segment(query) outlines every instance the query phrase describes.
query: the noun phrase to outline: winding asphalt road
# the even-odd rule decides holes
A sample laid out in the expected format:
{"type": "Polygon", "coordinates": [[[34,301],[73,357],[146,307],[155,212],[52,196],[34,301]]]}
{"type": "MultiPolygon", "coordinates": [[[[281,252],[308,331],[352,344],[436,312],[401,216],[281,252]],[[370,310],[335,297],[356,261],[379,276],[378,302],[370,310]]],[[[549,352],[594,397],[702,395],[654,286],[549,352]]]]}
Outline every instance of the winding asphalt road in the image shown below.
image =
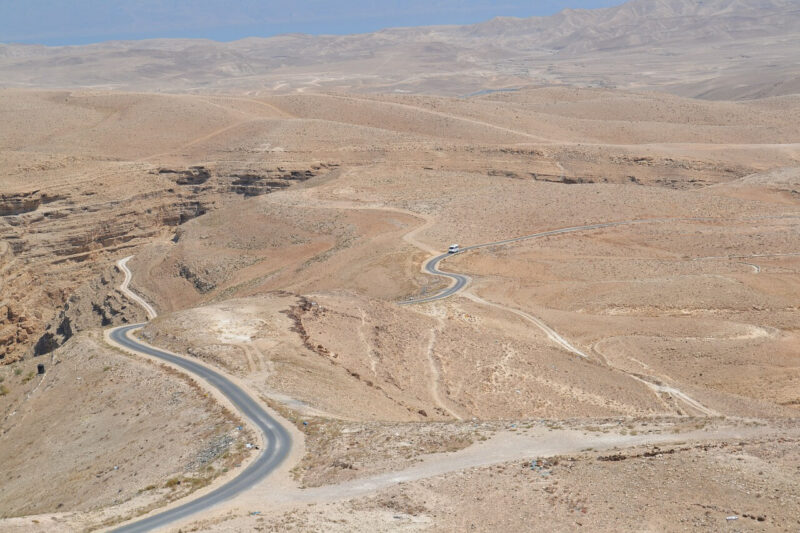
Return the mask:
{"type": "MultiPolygon", "coordinates": [[[[469,281],[469,277],[460,274],[439,270],[439,264],[445,259],[471,250],[502,245],[538,238],[568,233],[593,230],[611,227],[648,223],[663,222],[676,219],[642,219],[636,220],[622,221],[570,227],[547,231],[504,240],[465,247],[456,253],[444,253],[429,260],[424,267],[426,272],[432,275],[449,278],[455,281],[450,287],[432,296],[406,300],[398,303],[403,305],[427,303],[447,298],[461,291],[469,281]]],[[[681,219],[684,220],[700,220],[699,219],[681,219]]]]}
{"type": "MultiPolygon", "coordinates": [[[[112,341],[128,350],[158,358],[181,368],[196,376],[205,380],[228,398],[241,415],[250,420],[263,435],[263,442],[267,444],[258,457],[237,476],[223,485],[191,501],[146,518],[121,526],[113,531],[122,533],[147,532],[167,525],[177,520],[186,518],[196,513],[227,500],[254,486],[278,467],[288,455],[292,443],[290,435],[282,425],[276,420],[254,399],[238,386],[221,374],[197,362],[141,343],[128,334],[140,328],[145,324],[136,324],[114,328],[108,334],[112,341]]],[[[126,280],[129,280],[130,273],[125,265],[126,260],[120,267],[126,274],[126,280]]]]}

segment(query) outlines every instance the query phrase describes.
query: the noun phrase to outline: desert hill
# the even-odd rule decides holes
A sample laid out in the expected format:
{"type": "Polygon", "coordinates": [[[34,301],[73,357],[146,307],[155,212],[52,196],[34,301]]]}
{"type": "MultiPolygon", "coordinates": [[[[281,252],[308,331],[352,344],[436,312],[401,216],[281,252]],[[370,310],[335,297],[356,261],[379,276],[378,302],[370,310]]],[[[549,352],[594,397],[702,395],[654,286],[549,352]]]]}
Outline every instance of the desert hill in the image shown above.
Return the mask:
{"type": "Polygon", "coordinates": [[[183,91],[256,91],[333,90],[367,92],[420,92],[451,95],[466,95],[485,90],[547,84],[659,89],[687,96],[720,99],[748,98],[797,93],[800,70],[796,66],[800,6],[796,0],[713,0],[704,2],[635,0],[617,7],[594,10],[567,10],[553,16],[523,19],[501,18],[474,25],[388,29],[368,34],[342,36],[290,34],[267,38],[251,38],[228,43],[188,39],[109,42],[82,46],[54,47],[8,44],[0,45],[0,85],[11,87],[96,87],[135,90],[183,91]]]}

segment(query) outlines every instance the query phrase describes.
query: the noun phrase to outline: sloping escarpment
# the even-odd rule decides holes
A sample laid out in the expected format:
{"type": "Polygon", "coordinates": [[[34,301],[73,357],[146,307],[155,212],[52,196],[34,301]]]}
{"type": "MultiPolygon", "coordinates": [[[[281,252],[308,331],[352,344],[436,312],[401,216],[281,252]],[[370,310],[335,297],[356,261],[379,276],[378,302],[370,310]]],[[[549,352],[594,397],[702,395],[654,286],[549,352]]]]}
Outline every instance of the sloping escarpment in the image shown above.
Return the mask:
{"type": "MultiPolygon", "coordinates": [[[[325,172],[336,165],[319,164],[269,168],[251,165],[235,168],[214,168],[198,165],[185,167],[152,169],[136,164],[114,169],[117,179],[101,187],[92,182],[53,186],[53,192],[43,189],[0,196],[0,240],[3,244],[0,265],[3,275],[0,283],[0,363],[14,362],[25,353],[47,354],[84,328],[123,323],[137,315],[109,284],[114,272],[105,269],[115,257],[159,237],[167,237],[175,227],[226,205],[285,188],[325,172]]],[[[195,284],[199,292],[212,288],[199,278],[195,284]]]]}
{"type": "Polygon", "coordinates": [[[206,279],[201,272],[197,272],[190,266],[182,263],[179,268],[179,272],[180,276],[188,281],[201,293],[206,293],[214,289],[216,286],[213,282],[206,279]]]}
{"type": "Polygon", "coordinates": [[[162,168],[158,170],[158,173],[164,175],[172,179],[179,185],[199,185],[204,183],[209,180],[210,175],[209,171],[203,166],[192,166],[185,170],[174,170],[166,168],[162,168]]]}

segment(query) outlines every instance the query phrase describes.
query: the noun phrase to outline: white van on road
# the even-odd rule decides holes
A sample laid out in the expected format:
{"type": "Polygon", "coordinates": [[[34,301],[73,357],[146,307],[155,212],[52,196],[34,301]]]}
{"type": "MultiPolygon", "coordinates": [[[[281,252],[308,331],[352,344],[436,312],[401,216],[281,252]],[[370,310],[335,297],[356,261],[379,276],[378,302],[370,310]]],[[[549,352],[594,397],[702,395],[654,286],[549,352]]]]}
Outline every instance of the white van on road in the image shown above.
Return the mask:
{"type": "Polygon", "coordinates": [[[457,253],[461,250],[460,249],[458,244],[453,244],[449,246],[448,253],[454,254],[452,253],[457,253]]]}

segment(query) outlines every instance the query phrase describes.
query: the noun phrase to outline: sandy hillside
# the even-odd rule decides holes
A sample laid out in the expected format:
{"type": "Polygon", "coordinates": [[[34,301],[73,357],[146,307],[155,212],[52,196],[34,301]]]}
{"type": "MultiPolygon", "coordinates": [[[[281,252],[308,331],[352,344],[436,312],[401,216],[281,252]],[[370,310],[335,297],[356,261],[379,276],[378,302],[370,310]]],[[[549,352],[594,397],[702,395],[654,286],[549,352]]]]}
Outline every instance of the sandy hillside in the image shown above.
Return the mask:
{"type": "Polygon", "coordinates": [[[78,336],[52,355],[0,368],[3,391],[2,427],[0,461],[4,466],[4,486],[0,507],[3,518],[28,515],[52,515],[56,524],[79,512],[92,524],[112,523],[122,516],[134,516],[164,504],[201,487],[245,457],[244,446],[251,437],[235,428],[241,424],[238,416],[222,408],[189,379],[172,370],[113,351],[104,344],[99,334],[78,336]],[[108,516],[102,509],[115,507],[119,516],[108,516]],[[45,364],[46,374],[36,375],[36,364],[45,364]]]}

